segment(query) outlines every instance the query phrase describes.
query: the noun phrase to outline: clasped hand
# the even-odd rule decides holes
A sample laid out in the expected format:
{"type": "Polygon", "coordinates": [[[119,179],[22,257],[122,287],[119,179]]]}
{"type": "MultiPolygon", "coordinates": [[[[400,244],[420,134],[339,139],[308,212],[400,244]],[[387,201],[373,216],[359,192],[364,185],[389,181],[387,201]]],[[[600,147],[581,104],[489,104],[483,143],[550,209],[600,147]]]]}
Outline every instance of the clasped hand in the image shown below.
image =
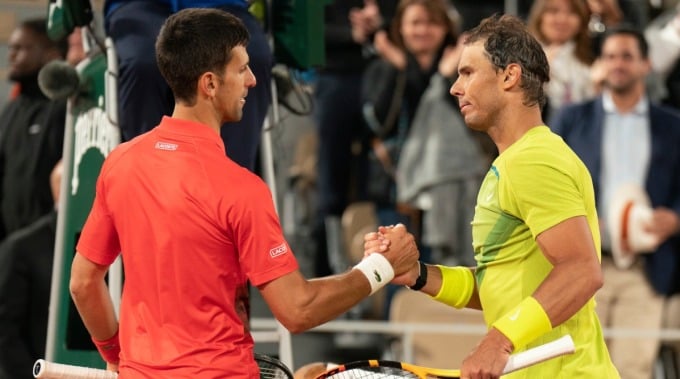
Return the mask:
{"type": "Polygon", "coordinates": [[[383,226],[379,227],[377,232],[367,233],[364,237],[364,256],[374,253],[379,253],[384,255],[392,265],[395,275],[391,283],[401,285],[413,285],[419,274],[419,252],[413,235],[407,231],[406,227],[402,223],[395,226],[383,226]]]}

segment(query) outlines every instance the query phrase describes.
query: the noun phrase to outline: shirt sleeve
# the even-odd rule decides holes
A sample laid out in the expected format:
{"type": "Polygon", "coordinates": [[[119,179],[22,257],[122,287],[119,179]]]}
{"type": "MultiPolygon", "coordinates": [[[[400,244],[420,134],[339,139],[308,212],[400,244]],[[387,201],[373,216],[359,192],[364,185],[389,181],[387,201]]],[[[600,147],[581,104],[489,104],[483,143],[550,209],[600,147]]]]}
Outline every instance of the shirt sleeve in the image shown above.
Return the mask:
{"type": "Polygon", "coordinates": [[[571,154],[565,154],[538,146],[537,148],[526,149],[506,165],[506,180],[502,181],[500,191],[501,204],[506,211],[523,220],[531,231],[534,238],[544,231],[569,218],[586,214],[585,203],[582,192],[577,182],[578,176],[573,168],[574,164],[569,161],[571,154]]]}
{"type": "Polygon", "coordinates": [[[271,192],[262,181],[256,178],[248,185],[243,185],[248,189],[241,192],[239,200],[234,202],[228,220],[233,231],[233,236],[243,272],[253,285],[257,286],[275,279],[298,269],[298,263],[289,245],[283,235],[278,217],[274,208],[271,192]]]}
{"type": "Polygon", "coordinates": [[[100,176],[97,181],[95,197],[92,208],[85,223],[76,248],[77,251],[91,261],[101,265],[111,265],[120,252],[120,241],[112,217],[106,206],[106,196],[104,187],[105,177],[105,170],[103,166],[100,176]]]}

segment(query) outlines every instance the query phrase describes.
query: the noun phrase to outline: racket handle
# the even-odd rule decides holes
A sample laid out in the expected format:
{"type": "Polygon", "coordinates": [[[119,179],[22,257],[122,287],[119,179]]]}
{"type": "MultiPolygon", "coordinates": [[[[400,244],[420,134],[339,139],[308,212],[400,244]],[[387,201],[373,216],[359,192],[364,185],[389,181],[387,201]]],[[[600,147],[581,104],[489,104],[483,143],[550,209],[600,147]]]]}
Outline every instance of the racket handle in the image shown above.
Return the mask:
{"type": "Polygon", "coordinates": [[[117,379],[117,373],[110,371],[64,364],[55,363],[40,359],[35,362],[33,369],[33,374],[34,378],[51,379],[117,379]]]}
{"type": "Polygon", "coordinates": [[[515,371],[538,363],[543,361],[563,355],[569,354],[575,352],[575,346],[572,337],[568,334],[554,341],[545,344],[510,356],[503,373],[507,374],[515,371]]]}

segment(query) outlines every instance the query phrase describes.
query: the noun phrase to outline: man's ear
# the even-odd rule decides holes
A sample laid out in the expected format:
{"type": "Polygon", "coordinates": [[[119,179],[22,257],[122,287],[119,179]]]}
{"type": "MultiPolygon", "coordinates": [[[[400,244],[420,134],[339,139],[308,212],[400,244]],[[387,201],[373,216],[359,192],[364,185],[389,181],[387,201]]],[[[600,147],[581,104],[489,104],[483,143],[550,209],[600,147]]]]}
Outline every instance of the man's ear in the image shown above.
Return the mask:
{"type": "Polygon", "coordinates": [[[198,86],[199,93],[207,97],[214,97],[217,85],[217,78],[215,74],[211,72],[206,72],[199,77],[198,86]]]}
{"type": "Polygon", "coordinates": [[[522,69],[520,65],[513,63],[508,65],[505,69],[503,73],[503,87],[507,89],[520,84],[522,73],[522,69]]]}

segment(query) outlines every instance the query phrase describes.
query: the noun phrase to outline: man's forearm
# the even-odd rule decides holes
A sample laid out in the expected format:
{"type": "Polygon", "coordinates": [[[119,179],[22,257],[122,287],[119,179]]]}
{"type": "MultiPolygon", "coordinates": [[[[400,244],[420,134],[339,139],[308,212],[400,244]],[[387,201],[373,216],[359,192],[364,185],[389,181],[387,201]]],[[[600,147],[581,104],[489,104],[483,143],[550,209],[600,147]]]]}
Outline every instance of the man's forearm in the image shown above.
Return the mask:
{"type": "Polygon", "coordinates": [[[97,340],[105,340],[113,336],[118,331],[118,322],[116,318],[112,301],[105,283],[102,279],[101,281],[93,282],[89,285],[83,287],[72,289],[71,293],[76,307],[88,331],[93,338],[97,340]]]}

